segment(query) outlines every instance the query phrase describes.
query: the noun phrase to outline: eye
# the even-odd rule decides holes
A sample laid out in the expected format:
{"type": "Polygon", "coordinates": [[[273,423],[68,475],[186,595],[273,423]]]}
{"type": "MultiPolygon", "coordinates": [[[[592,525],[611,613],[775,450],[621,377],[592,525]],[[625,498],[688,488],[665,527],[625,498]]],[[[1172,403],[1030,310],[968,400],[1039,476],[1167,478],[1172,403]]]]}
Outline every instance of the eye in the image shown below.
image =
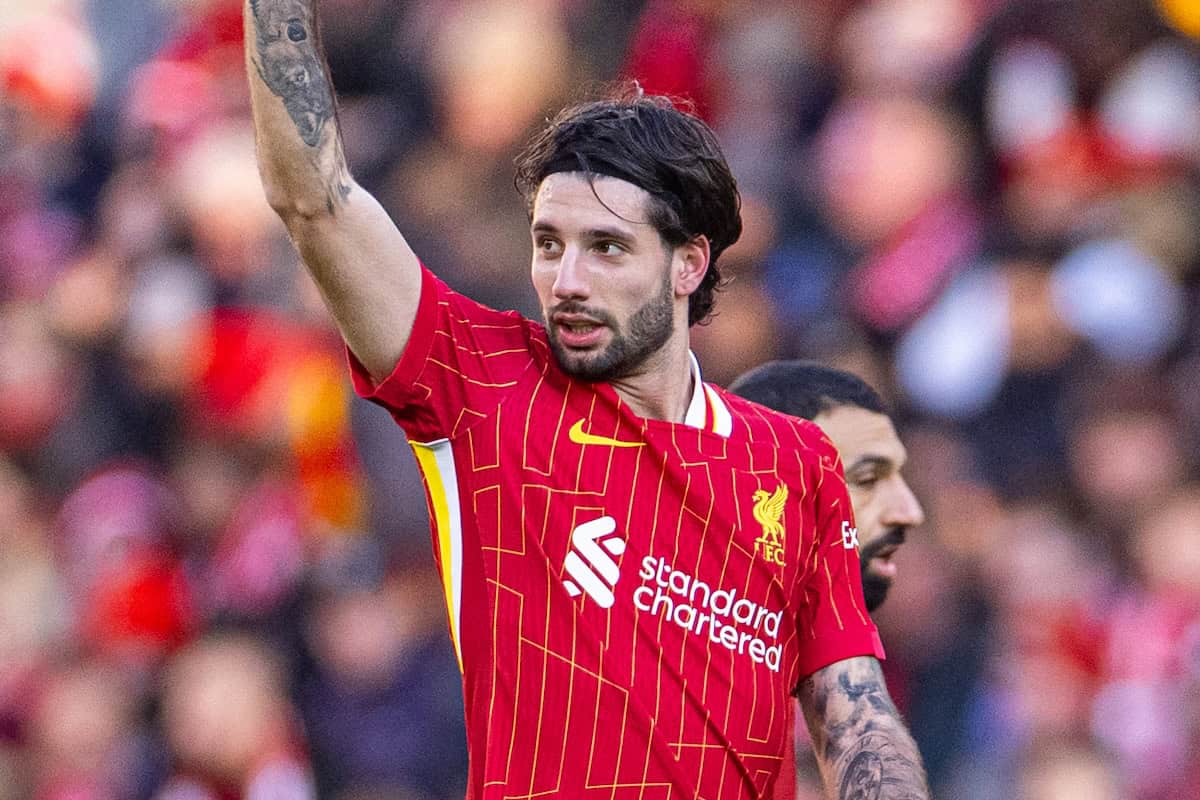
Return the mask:
{"type": "Polygon", "coordinates": [[[300,20],[296,19],[288,20],[287,29],[287,36],[292,42],[297,43],[307,40],[307,34],[300,20]]]}
{"type": "Polygon", "coordinates": [[[848,483],[858,488],[867,489],[874,487],[879,480],[880,476],[875,472],[864,473],[852,475],[848,477],[848,483]]]}
{"type": "Polygon", "coordinates": [[[557,257],[561,252],[562,248],[561,243],[551,237],[544,236],[535,238],[535,248],[542,257],[557,257]]]}
{"type": "Polygon", "coordinates": [[[626,253],[626,248],[614,241],[597,242],[592,248],[601,255],[607,257],[617,257],[626,253]]]}

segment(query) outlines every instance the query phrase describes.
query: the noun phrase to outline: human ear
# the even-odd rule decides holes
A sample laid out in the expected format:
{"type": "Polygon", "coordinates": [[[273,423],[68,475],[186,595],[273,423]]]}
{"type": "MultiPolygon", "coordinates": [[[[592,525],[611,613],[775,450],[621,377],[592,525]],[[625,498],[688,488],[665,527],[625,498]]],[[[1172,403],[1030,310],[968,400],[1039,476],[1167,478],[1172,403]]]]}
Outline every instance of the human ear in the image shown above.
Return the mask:
{"type": "Polygon", "coordinates": [[[676,248],[672,266],[674,287],[677,294],[685,296],[690,295],[700,286],[707,272],[711,251],[707,237],[700,235],[676,248]]]}

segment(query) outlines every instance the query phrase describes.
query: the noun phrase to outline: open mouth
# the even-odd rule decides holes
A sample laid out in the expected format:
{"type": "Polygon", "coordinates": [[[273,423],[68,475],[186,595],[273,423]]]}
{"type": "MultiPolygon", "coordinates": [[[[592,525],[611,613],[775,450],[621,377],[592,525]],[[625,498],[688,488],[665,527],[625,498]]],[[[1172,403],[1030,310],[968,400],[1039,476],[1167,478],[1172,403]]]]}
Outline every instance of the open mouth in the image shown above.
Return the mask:
{"type": "Polygon", "coordinates": [[[555,329],[557,339],[563,346],[574,349],[584,349],[596,346],[600,341],[606,326],[602,323],[590,318],[575,315],[559,314],[552,319],[555,329]]]}

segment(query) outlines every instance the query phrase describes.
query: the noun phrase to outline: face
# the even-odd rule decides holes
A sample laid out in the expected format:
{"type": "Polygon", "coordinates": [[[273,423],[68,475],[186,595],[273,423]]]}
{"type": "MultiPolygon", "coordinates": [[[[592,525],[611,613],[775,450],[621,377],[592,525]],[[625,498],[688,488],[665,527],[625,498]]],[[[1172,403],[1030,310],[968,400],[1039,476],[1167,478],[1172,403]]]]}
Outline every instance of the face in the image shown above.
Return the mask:
{"type": "Polygon", "coordinates": [[[896,573],[896,566],[890,558],[905,540],[907,529],[924,521],[923,509],[900,473],[908,454],[896,435],[891,419],[883,414],[852,406],[839,406],[817,415],[814,419],[838,450],[841,457],[859,534],[864,593],[869,612],[875,610],[884,600],[896,573]]]}
{"type": "Polygon", "coordinates": [[[569,374],[587,380],[613,380],[654,371],[656,354],[675,336],[687,336],[687,298],[698,285],[707,266],[707,246],[697,243],[670,249],[648,219],[649,194],[637,186],[615,178],[597,177],[591,182],[581,173],[553,173],[542,182],[535,199],[531,229],[533,243],[532,280],[542,306],[549,340],[561,367],[569,374]]]}

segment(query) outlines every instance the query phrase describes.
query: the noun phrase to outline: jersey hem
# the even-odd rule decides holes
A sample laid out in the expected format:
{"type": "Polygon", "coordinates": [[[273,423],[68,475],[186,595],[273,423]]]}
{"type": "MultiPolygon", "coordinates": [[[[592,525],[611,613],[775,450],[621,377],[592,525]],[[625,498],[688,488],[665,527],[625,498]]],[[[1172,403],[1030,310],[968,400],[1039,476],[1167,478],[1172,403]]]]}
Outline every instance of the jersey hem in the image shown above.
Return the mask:
{"type": "Polygon", "coordinates": [[[420,268],[422,275],[421,287],[417,311],[408,341],[400,358],[390,374],[377,383],[348,346],[346,350],[354,391],[362,398],[383,405],[388,404],[389,387],[399,385],[407,388],[416,382],[424,368],[433,344],[435,333],[437,293],[433,274],[422,264],[420,268]]]}
{"type": "Polygon", "coordinates": [[[799,663],[799,674],[803,680],[823,668],[839,661],[858,656],[872,656],[882,661],[886,656],[878,631],[874,629],[858,629],[823,635],[810,643],[810,647],[814,652],[809,656],[801,655],[799,663]]]}

